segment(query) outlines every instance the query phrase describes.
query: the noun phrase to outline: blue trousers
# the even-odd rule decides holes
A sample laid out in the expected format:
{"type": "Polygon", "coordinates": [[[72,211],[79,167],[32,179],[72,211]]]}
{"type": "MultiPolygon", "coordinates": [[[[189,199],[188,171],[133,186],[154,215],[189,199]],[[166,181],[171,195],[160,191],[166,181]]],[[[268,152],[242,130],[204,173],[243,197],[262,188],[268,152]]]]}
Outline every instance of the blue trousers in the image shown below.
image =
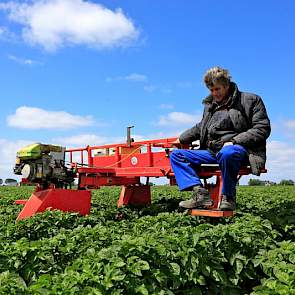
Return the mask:
{"type": "Polygon", "coordinates": [[[219,164],[222,174],[223,185],[222,190],[222,194],[233,198],[236,194],[236,190],[237,178],[240,167],[248,164],[248,158],[246,149],[239,145],[229,145],[224,147],[215,155],[206,150],[189,150],[177,149],[172,151],[170,158],[171,165],[180,191],[187,190],[197,185],[201,185],[201,181],[196,171],[201,164],[219,164]]]}

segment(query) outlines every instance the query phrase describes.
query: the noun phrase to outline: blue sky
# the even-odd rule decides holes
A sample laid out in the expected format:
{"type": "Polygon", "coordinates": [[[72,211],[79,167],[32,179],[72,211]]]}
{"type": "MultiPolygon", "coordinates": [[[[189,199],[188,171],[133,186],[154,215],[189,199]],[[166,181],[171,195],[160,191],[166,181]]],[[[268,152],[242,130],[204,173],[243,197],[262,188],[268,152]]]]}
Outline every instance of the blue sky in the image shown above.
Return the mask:
{"type": "Polygon", "coordinates": [[[242,91],[253,92],[263,97],[274,129],[268,141],[268,174],[261,177],[277,181],[287,178],[295,179],[295,122],[293,88],[295,84],[294,67],[295,1],[229,1],[201,1],[197,0],[177,1],[128,0],[114,1],[51,0],[34,1],[0,1],[0,73],[1,77],[0,140],[0,178],[11,176],[16,150],[27,143],[38,142],[61,144],[68,146],[81,146],[120,142],[124,141],[127,125],[135,125],[133,132],[136,139],[157,138],[176,136],[199,120],[202,113],[202,100],[208,92],[202,81],[203,74],[208,68],[217,65],[227,68],[242,91]]]}

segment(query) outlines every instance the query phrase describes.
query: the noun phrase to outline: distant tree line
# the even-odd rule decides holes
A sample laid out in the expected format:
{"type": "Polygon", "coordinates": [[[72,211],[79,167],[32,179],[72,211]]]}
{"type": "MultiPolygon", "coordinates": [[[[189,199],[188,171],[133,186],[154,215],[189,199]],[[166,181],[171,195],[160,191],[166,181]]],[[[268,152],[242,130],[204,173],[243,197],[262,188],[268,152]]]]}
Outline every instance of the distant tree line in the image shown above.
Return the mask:
{"type": "MultiPolygon", "coordinates": [[[[271,181],[265,180],[253,179],[249,179],[248,184],[250,186],[266,186],[277,185],[278,184],[277,183],[271,181]]],[[[295,182],[293,180],[289,179],[290,180],[284,179],[278,183],[279,186],[280,185],[295,185],[295,182]]]]}

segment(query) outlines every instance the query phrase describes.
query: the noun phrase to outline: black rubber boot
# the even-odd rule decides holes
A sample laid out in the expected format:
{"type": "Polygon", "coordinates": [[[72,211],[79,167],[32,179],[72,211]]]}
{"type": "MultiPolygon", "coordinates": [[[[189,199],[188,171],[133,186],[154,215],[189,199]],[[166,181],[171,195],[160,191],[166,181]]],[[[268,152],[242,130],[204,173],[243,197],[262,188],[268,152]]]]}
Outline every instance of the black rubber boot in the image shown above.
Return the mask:
{"type": "Polygon", "coordinates": [[[201,208],[205,209],[213,205],[213,202],[208,191],[204,188],[200,186],[195,186],[193,189],[192,198],[188,200],[184,201],[182,201],[179,203],[179,207],[187,209],[201,208]]]}
{"type": "Polygon", "coordinates": [[[236,210],[236,201],[235,197],[222,196],[222,198],[219,208],[222,211],[232,211],[236,210]]]}

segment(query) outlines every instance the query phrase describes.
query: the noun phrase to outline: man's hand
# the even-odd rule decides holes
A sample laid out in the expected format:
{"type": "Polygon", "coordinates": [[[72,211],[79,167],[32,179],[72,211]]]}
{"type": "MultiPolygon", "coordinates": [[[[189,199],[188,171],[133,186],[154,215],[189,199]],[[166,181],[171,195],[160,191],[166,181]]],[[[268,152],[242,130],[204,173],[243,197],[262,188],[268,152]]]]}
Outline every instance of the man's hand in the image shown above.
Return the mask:
{"type": "Polygon", "coordinates": [[[227,141],[229,142],[225,142],[223,145],[223,147],[231,145],[233,145],[233,142],[231,141],[227,141]]]}
{"type": "Polygon", "coordinates": [[[182,143],[181,145],[180,141],[178,137],[174,142],[171,142],[172,146],[179,148],[183,147],[182,146],[182,143]]]}

